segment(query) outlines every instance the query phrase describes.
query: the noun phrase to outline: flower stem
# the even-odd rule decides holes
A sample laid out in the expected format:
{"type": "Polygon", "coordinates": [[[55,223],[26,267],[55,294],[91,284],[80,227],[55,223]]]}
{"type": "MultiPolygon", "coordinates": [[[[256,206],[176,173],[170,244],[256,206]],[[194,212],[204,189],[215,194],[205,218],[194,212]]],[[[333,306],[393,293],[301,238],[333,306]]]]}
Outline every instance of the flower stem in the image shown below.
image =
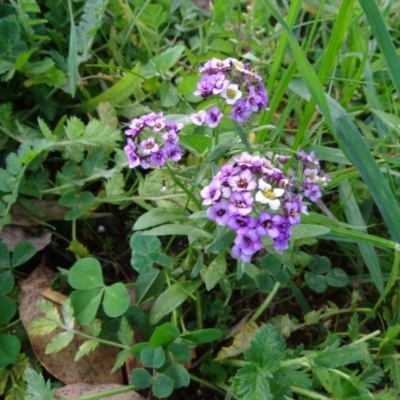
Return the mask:
{"type": "Polygon", "coordinates": [[[294,392],[308,397],[313,399],[324,400],[331,400],[331,398],[324,396],[316,392],[311,391],[300,387],[295,386],[291,386],[290,389],[294,392]]]}
{"type": "Polygon", "coordinates": [[[269,305],[273,298],[275,296],[281,285],[281,283],[280,282],[276,282],[271,292],[264,301],[261,305],[255,312],[249,320],[249,322],[255,322],[265,310],[269,305]]]}
{"type": "Polygon", "coordinates": [[[90,394],[79,397],[77,400],[94,400],[106,398],[123,393],[124,393],[135,390],[136,388],[135,386],[131,385],[127,386],[125,386],[97,393],[90,394]]]}

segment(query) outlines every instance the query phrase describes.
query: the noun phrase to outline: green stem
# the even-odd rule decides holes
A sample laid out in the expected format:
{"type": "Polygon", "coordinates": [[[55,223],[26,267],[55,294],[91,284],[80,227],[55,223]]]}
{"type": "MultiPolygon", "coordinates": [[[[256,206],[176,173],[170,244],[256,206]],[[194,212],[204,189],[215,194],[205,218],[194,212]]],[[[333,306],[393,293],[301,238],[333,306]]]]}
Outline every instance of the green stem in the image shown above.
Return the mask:
{"type": "MultiPolygon", "coordinates": [[[[77,330],[71,330],[71,332],[75,335],[83,337],[87,339],[94,339],[98,341],[100,343],[117,347],[124,349],[131,349],[131,347],[115,342],[110,341],[89,335],[77,330]]],[[[64,329],[66,328],[64,327],[63,327],[64,329]]]]}
{"type": "Polygon", "coordinates": [[[331,398],[329,397],[324,396],[319,393],[308,390],[307,389],[296,386],[291,386],[290,389],[294,392],[308,397],[312,399],[325,400],[331,400],[331,398]]]}
{"type": "Polygon", "coordinates": [[[196,313],[197,329],[203,329],[202,312],[202,307],[201,298],[199,293],[197,293],[196,298],[195,305],[196,303],[196,313]]]}
{"type": "Polygon", "coordinates": [[[210,382],[197,377],[197,376],[190,374],[190,379],[194,381],[199,383],[204,386],[210,388],[219,393],[224,394],[225,394],[225,392],[215,385],[211,383],[210,382]]]}
{"type": "Polygon", "coordinates": [[[271,292],[264,301],[261,305],[255,312],[249,320],[249,322],[255,322],[265,310],[269,305],[273,298],[275,296],[281,285],[281,283],[280,282],[276,282],[271,292]]]}
{"type": "Polygon", "coordinates": [[[135,386],[131,385],[127,386],[108,390],[103,392],[86,395],[80,397],[76,400],[95,400],[99,399],[108,398],[112,396],[124,393],[131,391],[137,390],[135,386]]]}

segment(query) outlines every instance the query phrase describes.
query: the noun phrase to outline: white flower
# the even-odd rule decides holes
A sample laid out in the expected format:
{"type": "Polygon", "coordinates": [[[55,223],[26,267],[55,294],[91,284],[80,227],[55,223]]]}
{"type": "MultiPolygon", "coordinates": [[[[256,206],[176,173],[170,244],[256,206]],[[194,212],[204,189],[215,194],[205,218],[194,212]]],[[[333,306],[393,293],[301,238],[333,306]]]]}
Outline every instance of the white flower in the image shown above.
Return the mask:
{"type": "Polygon", "coordinates": [[[222,90],[221,95],[226,101],[226,103],[231,105],[235,104],[238,99],[242,96],[242,92],[239,89],[238,85],[236,84],[229,84],[227,87],[222,90]]]}
{"type": "Polygon", "coordinates": [[[258,186],[260,190],[256,193],[255,200],[260,203],[264,204],[268,204],[272,210],[278,210],[281,204],[280,200],[278,198],[282,196],[285,192],[285,190],[281,188],[272,188],[272,186],[264,181],[263,179],[259,179],[258,186]]]}

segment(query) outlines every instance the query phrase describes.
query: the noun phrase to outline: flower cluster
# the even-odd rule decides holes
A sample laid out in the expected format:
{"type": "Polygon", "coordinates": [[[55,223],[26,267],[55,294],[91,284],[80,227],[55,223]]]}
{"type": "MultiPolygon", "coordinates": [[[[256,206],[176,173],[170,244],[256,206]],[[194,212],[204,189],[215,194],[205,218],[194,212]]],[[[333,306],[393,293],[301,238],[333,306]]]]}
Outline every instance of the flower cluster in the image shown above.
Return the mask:
{"type": "MultiPolygon", "coordinates": [[[[303,182],[295,186],[293,177],[289,179],[285,177],[281,169],[275,166],[269,159],[259,156],[253,156],[244,151],[239,157],[233,158],[233,163],[225,164],[208,185],[202,189],[201,194],[203,205],[207,206],[207,216],[219,225],[228,227],[237,233],[232,250],[233,256],[249,263],[254,253],[263,248],[261,239],[266,236],[272,239],[276,250],[284,250],[288,248],[293,226],[299,224],[301,219],[300,214],[307,213],[307,208],[304,204],[301,193],[305,187],[303,182]]],[[[304,157],[317,163],[313,155],[308,156],[303,153],[304,157]]],[[[289,160],[284,157],[277,157],[280,164],[289,160]]],[[[311,161],[307,161],[306,166],[310,167],[311,161]]],[[[304,172],[306,180],[310,178],[304,172]]],[[[313,197],[307,196],[313,201],[313,197]]]]}
{"type": "Polygon", "coordinates": [[[304,176],[304,179],[302,183],[300,188],[303,192],[305,197],[309,199],[314,202],[319,199],[322,195],[321,187],[326,185],[326,184],[330,179],[326,174],[321,171],[319,160],[315,159],[314,151],[309,154],[302,152],[297,153],[297,158],[301,164],[304,176]]]}
{"type": "Polygon", "coordinates": [[[128,158],[130,168],[134,168],[140,165],[141,167],[146,169],[153,165],[163,166],[168,158],[174,161],[179,161],[182,156],[182,150],[178,143],[179,138],[178,134],[183,127],[183,124],[168,121],[164,118],[163,113],[151,113],[134,119],[130,122],[129,127],[125,132],[128,137],[127,144],[124,148],[126,154],[128,158]]]}
{"type": "MultiPolygon", "coordinates": [[[[259,75],[249,70],[248,64],[244,64],[233,58],[229,58],[222,60],[213,58],[206,62],[204,66],[200,68],[201,78],[194,93],[205,98],[213,95],[217,95],[223,98],[228,105],[232,105],[231,116],[242,124],[251,114],[267,108],[267,93],[259,75]]],[[[194,124],[199,125],[205,124],[212,128],[216,127],[219,123],[223,114],[215,105],[206,111],[202,110],[190,116],[194,124]]]]}

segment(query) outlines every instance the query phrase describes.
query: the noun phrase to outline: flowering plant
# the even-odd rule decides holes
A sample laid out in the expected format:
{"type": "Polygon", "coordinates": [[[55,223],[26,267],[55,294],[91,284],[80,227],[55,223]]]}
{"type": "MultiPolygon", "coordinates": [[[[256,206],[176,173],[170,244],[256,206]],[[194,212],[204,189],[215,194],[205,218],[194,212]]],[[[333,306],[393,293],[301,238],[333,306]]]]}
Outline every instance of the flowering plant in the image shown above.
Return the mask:
{"type": "MultiPolygon", "coordinates": [[[[226,226],[237,233],[232,250],[233,256],[245,262],[250,262],[254,254],[263,248],[262,237],[268,237],[273,240],[275,250],[280,251],[288,249],[293,226],[299,224],[301,220],[300,213],[307,213],[307,206],[303,200],[304,196],[314,203],[322,195],[321,188],[329,179],[326,175],[320,173],[320,165],[314,154],[298,153],[297,158],[301,166],[297,174],[285,175],[281,167],[290,160],[290,157],[277,155],[273,163],[269,158],[251,154],[245,151],[225,165],[199,193],[203,199],[202,205],[207,206],[207,217],[221,226],[226,226]]],[[[231,107],[230,116],[238,122],[246,125],[250,123],[251,115],[267,109],[267,93],[259,75],[249,69],[249,65],[232,58],[221,60],[213,58],[200,67],[201,77],[194,94],[206,98],[214,95],[224,100],[226,106],[231,107]]],[[[146,169],[152,165],[160,167],[164,165],[167,159],[177,162],[182,158],[182,148],[178,145],[180,132],[185,125],[166,120],[162,113],[150,113],[139,118],[133,119],[125,133],[129,138],[125,150],[131,168],[139,166],[146,169]]],[[[212,129],[218,126],[224,114],[217,106],[212,106],[189,115],[193,125],[206,125],[212,129]]]]}

